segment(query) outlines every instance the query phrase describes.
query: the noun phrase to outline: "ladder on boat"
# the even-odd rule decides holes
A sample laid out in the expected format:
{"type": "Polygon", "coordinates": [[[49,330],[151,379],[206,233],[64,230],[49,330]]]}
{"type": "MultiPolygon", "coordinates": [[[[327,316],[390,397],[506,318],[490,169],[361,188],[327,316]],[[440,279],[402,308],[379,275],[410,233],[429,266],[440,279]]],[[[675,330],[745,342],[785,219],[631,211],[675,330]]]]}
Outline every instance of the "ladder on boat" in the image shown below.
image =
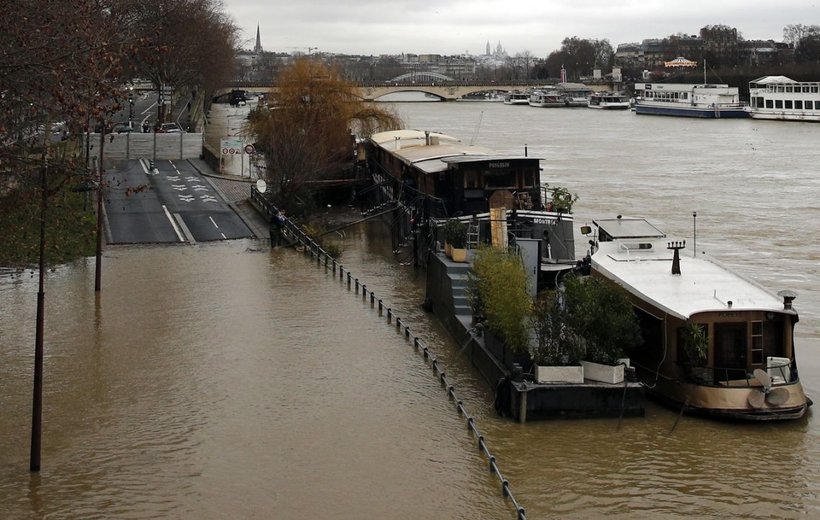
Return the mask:
{"type": "Polygon", "coordinates": [[[479,233],[479,224],[477,220],[473,220],[468,223],[467,234],[467,249],[477,249],[479,245],[480,240],[479,233]]]}

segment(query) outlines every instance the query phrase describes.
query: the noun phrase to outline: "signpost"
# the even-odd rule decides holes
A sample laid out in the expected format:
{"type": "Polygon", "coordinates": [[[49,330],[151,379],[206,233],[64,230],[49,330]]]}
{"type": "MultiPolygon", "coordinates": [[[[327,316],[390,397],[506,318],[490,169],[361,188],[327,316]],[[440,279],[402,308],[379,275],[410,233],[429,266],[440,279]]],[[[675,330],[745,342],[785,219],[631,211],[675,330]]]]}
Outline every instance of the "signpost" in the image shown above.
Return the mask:
{"type": "Polygon", "coordinates": [[[236,155],[242,156],[244,147],[244,142],[242,138],[229,136],[227,137],[221,137],[220,142],[221,157],[220,164],[220,172],[224,174],[224,159],[227,157],[233,157],[236,155]]]}

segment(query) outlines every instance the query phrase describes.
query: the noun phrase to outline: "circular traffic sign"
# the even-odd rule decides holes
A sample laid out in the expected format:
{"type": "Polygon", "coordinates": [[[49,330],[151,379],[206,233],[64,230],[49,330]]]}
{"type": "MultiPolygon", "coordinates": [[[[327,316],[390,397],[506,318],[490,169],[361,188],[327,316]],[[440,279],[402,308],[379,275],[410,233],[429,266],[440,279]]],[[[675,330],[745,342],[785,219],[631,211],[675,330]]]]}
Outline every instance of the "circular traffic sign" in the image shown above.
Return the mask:
{"type": "Polygon", "coordinates": [[[247,144],[246,146],[245,144],[244,150],[246,154],[253,154],[255,153],[255,149],[253,145],[251,144],[247,144]]]}

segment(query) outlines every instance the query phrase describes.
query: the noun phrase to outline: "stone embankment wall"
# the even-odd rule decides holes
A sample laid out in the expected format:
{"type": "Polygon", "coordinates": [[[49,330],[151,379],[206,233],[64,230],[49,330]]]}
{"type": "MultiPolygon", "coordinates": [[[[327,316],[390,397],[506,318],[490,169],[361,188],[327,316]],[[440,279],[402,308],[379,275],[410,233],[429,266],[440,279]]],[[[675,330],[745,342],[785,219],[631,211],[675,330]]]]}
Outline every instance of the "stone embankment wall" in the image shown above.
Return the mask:
{"type": "MultiPolygon", "coordinates": [[[[146,159],[175,160],[194,158],[199,158],[202,152],[203,138],[202,133],[135,133],[105,134],[104,153],[106,160],[146,159]]],[[[90,156],[99,158],[100,152],[100,134],[93,133],[89,135],[90,151],[90,156]]],[[[83,142],[83,150],[86,144],[83,142]]]]}

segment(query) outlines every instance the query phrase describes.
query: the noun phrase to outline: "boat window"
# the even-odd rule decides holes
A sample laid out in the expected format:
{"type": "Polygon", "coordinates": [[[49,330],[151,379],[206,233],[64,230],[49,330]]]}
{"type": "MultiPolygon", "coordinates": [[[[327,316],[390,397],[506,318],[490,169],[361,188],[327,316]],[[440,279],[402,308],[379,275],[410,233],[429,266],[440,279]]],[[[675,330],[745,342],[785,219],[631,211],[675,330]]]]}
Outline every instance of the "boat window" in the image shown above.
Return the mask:
{"type": "Polygon", "coordinates": [[[785,100],[784,103],[784,108],[787,109],[792,109],[793,107],[793,101],[791,100],[785,100]]]}
{"type": "Polygon", "coordinates": [[[775,108],[777,109],[781,109],[783,108],[783,104],[782,100],[775,100],[775,108]]]}
{"type": "Polygon", "coordinates": [[[479,188],[477,181],[477,176],[476,172],[466,172],[464,176],[464,187],[468,189],[472,189],[479,188]]]}
{"type": "Polygon", "coordinates": [[[810,89],[811,91],[811,93],[818,93],[818,88],[820,88],[816,85],[812,85],[810,89]]]}
{"type": "Polygon", "coordinates": [[[809,87],[808,85],[804,85],[802,88],[802,92],[807,93],[809,92],[809,87]]]}
{"type": "MultiPolygon", "coordinates": [[[[792,86],[786,86],[786,92],[788,93],[792,93],[793,91],[793,90],[792,86]]],[[[798,88],[798,93],[799,91],[799,86],[798,88]]]]}
{"type": "Polygon", "coordinates": [[[767,99],[765,103],[765,108],[771,109],[774,108],[773,104],[773,100],[769,99],[767,99]]]}
{"type": "Polygon", "coordinates": [[[492,174],[485,173],[484,177],[485,188],[515,188],[515,175],[511,172],[502,173],[500,172],[493,172],[492,174]]]}
{"type": "Polygon", "coordinates": [[[803,108],[803,102],[799,100],[795,100],[794,103],[794,108],[798,110],[802,110],[803,108]]]}

